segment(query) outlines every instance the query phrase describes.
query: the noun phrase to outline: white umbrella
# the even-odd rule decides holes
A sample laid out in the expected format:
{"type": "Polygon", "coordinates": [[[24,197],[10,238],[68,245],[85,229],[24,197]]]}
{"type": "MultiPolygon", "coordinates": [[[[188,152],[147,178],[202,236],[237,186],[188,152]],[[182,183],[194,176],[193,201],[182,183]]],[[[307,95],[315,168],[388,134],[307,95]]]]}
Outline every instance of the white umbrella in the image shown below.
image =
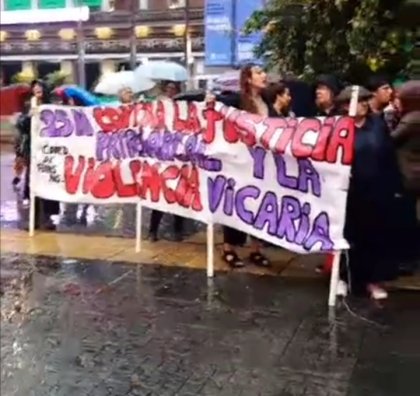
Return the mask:
{"type": "Polygon", "coordinates": [[[121,89],[126,88],[130,88],[136,93],[147,91],[153,88],[156,84],[155,82],[147,78],[143,77],[141,78],[132,71],[120,71],[120,72],[105,74],[94,90],[97,93],[108,95],[117,95],[121,89]]]}
{"type": "Polygon", "coordinates": [[[135,71],[135,73],[138,78],[145,78],[162,81],[163,80],[179,82],[187,81],[188,77],[187,70],[182,66],[174,62],[164,61],[151,61],[139,66],[135,71]]]}
{"type": "MultiPolygon", "coordinates": [[[[233,71],[228,71],[215,78],[213,82],[213,89],[220,91],[229,91],[236,92],[240,90],[240,70],[231,70],[233,71]]],[[[282,77],[280,75],[273,73],[268,73],[267,77],[268,83],[279,81],[282,77]]]]}
{"type": "Polygon", "coordinates": [[[235,92],[239,91],[240,87],[239,81],[240,77],[240,72],[239,70],[235,70],[233,71],[229,71],[222,74],[218,77],[214,79],[213,83],[213,87],[215,90],[222,91],[231,91],[235,92]]]}

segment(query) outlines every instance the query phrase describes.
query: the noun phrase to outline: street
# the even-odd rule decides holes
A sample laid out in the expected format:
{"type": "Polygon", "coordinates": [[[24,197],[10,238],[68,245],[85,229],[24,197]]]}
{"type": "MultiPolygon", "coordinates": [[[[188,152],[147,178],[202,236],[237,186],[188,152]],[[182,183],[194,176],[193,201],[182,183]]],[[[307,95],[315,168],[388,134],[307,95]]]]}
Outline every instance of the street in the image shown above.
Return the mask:
{"type": "MultiPolygon", "coordinates": [[[[186,242],[169,242],[171,222],[165,215],[161,236],[164,240],[154,243],[145,241],[141,255],[134,252],[134,208],[127,207],[119,221],[119,207],[90,208],[87,225],[60,217],[58,233],[37,232],[33,239],[17,228],[25,223],[27,214],[11,188],[13,154],[3,147],[1,161],[1,394],[7,396],[135,396],[198,395],[223,396],[416,396],[420,390],[417,374],[420,363],[420,298],[417,290],[418,278],[413,278],[393,287],[390,300],[383,307],[362,299],[351,299],[340,303],[336,310],[328,312],[326,305],[328,284],[313,271],[320,257],[298,257],[282,250],[270,248],[269,253],[274,260],[274,269],[263,271],[251,267],[237,272],[230,272],[219,259],[216,263],[217,274],[214,280],[207,280],[205,272],[205,231],[202,225],[190,222],[186,230],[186,242]]],[[[146,237],[148,215],[146,211],[143,230],[146,237]]]]}

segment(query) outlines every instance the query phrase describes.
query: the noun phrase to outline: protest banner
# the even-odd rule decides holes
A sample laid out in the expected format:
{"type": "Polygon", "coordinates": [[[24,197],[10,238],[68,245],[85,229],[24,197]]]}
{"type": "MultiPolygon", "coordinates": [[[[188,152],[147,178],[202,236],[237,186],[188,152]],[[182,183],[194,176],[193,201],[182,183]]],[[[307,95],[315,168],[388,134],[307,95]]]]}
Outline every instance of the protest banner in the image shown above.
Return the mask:
{"type": "Polygon", "coordinates": [[[346,200],[353,152],[354,121],[349,117],[311,118],[264,118],[216,103],[210,108],[204,103],[173,102],[165,99],[151,103],[138,103],[130,106],[77,108],[49,105],[41,106],[33,121],[32,138],[31,189],[36,196],[65,202],[98,204],[133,203],[194,219],[210,224],[223,224],[298,253],[327,252],[338,251],[349,247],[343,235],[346,200]]]}

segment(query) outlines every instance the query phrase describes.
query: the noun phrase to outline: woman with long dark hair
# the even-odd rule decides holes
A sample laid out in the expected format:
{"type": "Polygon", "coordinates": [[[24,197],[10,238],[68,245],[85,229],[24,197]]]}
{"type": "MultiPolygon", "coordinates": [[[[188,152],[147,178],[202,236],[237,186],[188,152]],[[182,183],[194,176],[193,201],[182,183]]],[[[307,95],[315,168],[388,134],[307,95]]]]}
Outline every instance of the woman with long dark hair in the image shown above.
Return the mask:
{"type": "MultiPolygon", "coordinates": [[[[30,168],[31,164],[30,160],[31,154],[31,119],[35,112],[37,107],[41,105],[50,103],[48,92],[43,82],[39,80],[34,80],[31,84],[31,97],[18,122],[18,127],[21,137],[24,155],[28,167],[26,173],[23,197],[26,202],[30,197],[30,168]]],[[[59,214],[60,207],[58,201],[46,200],[47,199],[36,198],[35,202],[36,208],[35,228],[39,228],[51,230],[55,229],[55,227],[51,220],[51,216],[59,214]]]]}
{"type": "MultiPolygon", "coordinates": [[[[224,100],[225,103],[251,113],[267,117],[274,112],[271,104],[263,96],[263,92],[267,87],[267,75],[261,67],[253,64],[248,64],[241,69],[240,78],[240,89],[239,96],[234,95],[233,100],[224,100]]],[[[248,236],[241,231],[228,227],[223,227],[224,238],[223,249],[223,260],[233,268],[239,268],[244,266],[244,262],[235,251],[235,247],[244,245],[248,236]]],[[[261,251],[261,242],[254,238],[251,238],[251,252],[249,256],[249,261],[253,264],[259,266],[266,267],[270,266],[270,262],[261,251]]]]}

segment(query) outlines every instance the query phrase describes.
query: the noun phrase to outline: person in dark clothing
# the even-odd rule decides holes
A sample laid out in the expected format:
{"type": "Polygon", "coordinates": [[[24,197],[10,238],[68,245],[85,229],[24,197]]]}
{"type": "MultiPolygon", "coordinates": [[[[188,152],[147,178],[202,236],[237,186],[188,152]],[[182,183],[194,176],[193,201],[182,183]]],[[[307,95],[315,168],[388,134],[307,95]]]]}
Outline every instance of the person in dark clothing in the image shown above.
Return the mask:
{"type": "MultiPolygon", "coordinates": [[[[23,197],[25,200],[29,200],[30,196],[30,188],[31,144],[31,119],[38,105],[49,103],[49,98],[48,93],[42,81],[36,80],[31,83],[32,95],[30,102],[25,108],[18,122],[18,127],[21,137],[21,144],[24,157],[28,166],[25,178],[25,183],[23,197]]],[[[55,229],[55,227],[51,220],[51,216],[59,214],[59,202],[40,198],[35,198],[36,211],[35,228],[39,228],[51,230],[55,229]]]]}
{"type": "Polygon", "coordinates": [[[409,81],[401,87],[399,96],[401,108],[401,119],[397,127],[392,133],[392,137],[397,147],[398,156],[400,168],[404,179],[405,187],[420,200],[420,81],[409,81]]]}
{"type": "MultiPolygon", "coordinates": [[[[149,226],[149,237],[150,241],[154,242],[158,241],[158,232],[161,221],[164,215],[164,213],[158,210],[153,209],[151,213],[150,221],[149,226]]],[[[162,84],[162,96],[163,96],[169,99],[176,99],[176,97],[180,91],[180,84],[172,81],[164,81],[162,84]]],[[[175,241],[182,241],[183,237],[183,232],[184,218],[177,215],[173,215],[173,236],[175,241]]]]}
{"type": "Polygon", "coordinates": [[[267,103],[271,103],[269,114],[270,117],[294,117],[294,114],[291,110],[292,97],[290,91],[289,87],[283,82],[276,83],[272,83],[268,86],[263,95],[266,99],[267,103]]]}
{"type": "MultiPolygon", "coordinates": [[[[354,156],[348,196],[345,228],[344,233],[350,244],[348,266],[349,278],[343,273],[341,278],[350,282],[351,290],[355,293],[368,292],[371,297],[377,300],[387,298],[387,293],[382,286],[383,282],[395,279],[398,275],[398,264],[395,258],[394,241],[394,234],[396,223],[394,217],[398,205],[397,200],[398,195],[402,193],[401,179],[392,142],[383,119],[369,111],[370,92],[360,86],[359,101],[355,118],[356,131],[354,147],[354,156]]],[[[347,87],[338,97],[337,101],[342,107],[344,111],[348,112],[351,96],[351,87],[347,87]]]]}
{"type": "Polygon", "coordinates": [[[374,75],[369,78],[367,85],[367,88],[372,92],[372,96],[369,102],[370,110],[375,114],[382,115],[386,107],[390,104],[392,97],[393,89],[389,81],[385,76],[379,75],[374,75]]]}
{"type": "Polygon", "coordinates": [[[397,127],[392,131],[391,136],[396,146],[399,168],[402,174],[404,186],[407,192],[405,202],[402,206],[404,223],[404,230],[398,233],[399,239],[408,246],[401,246],[406,257],[402,257],[403,261],[400,267],[401,272],[405,274],[412,274],[418,266],[418,260],[420,256],[420,225],[418,222],[420,211],[420,82],[412,80],[401,86],[399,94],[401,113],[401,118],[397,127]]]}
{"type": "Polygon", "coordinates": [[[324,74],[319,76],[316,81],[315,86],[316,84],[315,92],[316,96],[315,100],[318,111],[317,116],[333,116],[339,114],[335,101],[335,97],[339,94],[341,87],[339,80],[333,75],[324,74]]]}

